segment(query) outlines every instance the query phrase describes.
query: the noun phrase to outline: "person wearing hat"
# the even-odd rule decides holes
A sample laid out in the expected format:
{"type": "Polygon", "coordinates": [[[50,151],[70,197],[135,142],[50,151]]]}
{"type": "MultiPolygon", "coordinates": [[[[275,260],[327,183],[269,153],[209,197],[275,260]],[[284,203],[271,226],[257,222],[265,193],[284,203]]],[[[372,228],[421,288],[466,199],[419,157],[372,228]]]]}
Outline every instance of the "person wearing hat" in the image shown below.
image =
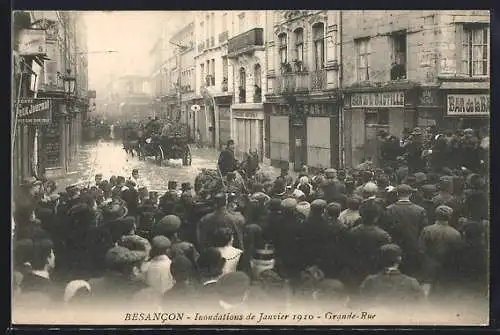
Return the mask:
{"type": "Polygon", "coordinates": [[[226,148],[220,154],[218,160],[218,168],[222,176],[226,176],[226,174],[233,171],[237,169],[239,162],[236,160],[234,151],[235,149],[235,144],[233,140],[228,140],[226,144],[226,148]]]}
{"type": "Polygon", "coordinates": [[[232,231],[234,242],[233,246],[239,249],[243,249],[243,230],[246,220],[241,213],[227,210],[227,196],[222,193],[217,193],[214,200],[215,209],[214,211],[202,217],[197,227],[197,236],[198,250],[202,251],[204,249],[211,246],[210,235],[214,233],[218,227],[230,227],[232,231]]]}
{"type": "Polygon", "coordinates": [[[285,188],[288,187],[292,187],[294,183],[293,181],[293,177],[289,175],[289,168],[287,167],[282,167],[280,170],[280,176],[277,178],[280,178],[284,180],[285,184],[285,188]]]}
{"type": "Polygon", "coordinates": [[[337,170],[333,169],[334,168],[330,168],[325,170],[325,179],[320,187],[324,194],[324,199],[327,203],[334,202],[338,202],[341,195],[345,194],[346,188],[344,183],[338,180],[337,174],[337,170]]]}
{"type": "Polygon", "coordinates": [[[488,190],[485,184],[483,177],[477,174],[471,174],[467,179],[467,187],[464,193],[463,215],[472,220],[480,222],[486,220],[490,220],[489,201],[488,190]]]}
{"type": "Polygon", "coordinates": [[[148,286],[143,281],[142,267],[148,255],[143,251],[132,251],[127,248],[120,246],[114,246],[107,251],[105,257],[106,271],[103,277],[99,278],[93,278],[88,281],[92,290],[92,299],[100,305],[104,305],[109,304],[123,307],[123,303],[128,304],[134,295],[148,286]]]}
{"type": "Polygon", "coordinates": [[[422,153],[424,148],[422,142],[422,129],[418,128],[414,128],[411,134],[410,140],[405,147],[405,153],[408,165],[409,171],[410,173],[421,172],[425,170],[425,163],[422,157],[422,153]]]}
{"type": "Polygon", "coordinates": [[[251,281],[249,277],[243,272],[234,272],[223,275],[217,282],[217,290],[219,297],[218,305],[220,311],[239,314],[245,312],[247,308],[246,304],[249,294],[251,281]]]}
{"type": "Polygon", "coordinates": [[[426,214],[428,219],[428,222],[434,222],[435,213],[435,209],[436,207],[432,199],[433,199],[437,192],[437,188],[435,185],[431,184],[427,184],[422,186],[420,190],[421,190],[422,200],[420,205],[426,210],[426,214]]]}
{"type": "Polygon", "coordinates": [[[303,192],[298,189],[295,189],[292,194],[292,195],[297,201],[296,209],[298,213],[300,213],[306,220],[309,215],[310,211],[310,203],[306,201],[306,196],[303,192]]]}
{"type": "Polygon", "coordinates": [[[163,294],[174,286],[174,280],[171,274],[171,260],[168,256],[168,251],[171,246],[170,240],[164,236],[158,235],[153,238],[151,242],[151,249],[149,253],[150,260],[148,263],[147,268],[143,268],[145,275],[144,277],[147,284],[154,289],[158,294],[163,294]]]}
{"type": "Polygon", "coordinates": [[[343,256],[348,266],[350,274],[349,280],[343,281],[352,289],[358,286],[366,276],[377,271],[376,255],[379,248],[383,245],[391,242],[391,237],[387,231],[378,226],[382,215],[382,209],[373,202],[369,202],[359,210],[361,218],[358,224],[351,229],[349,235],[349,240],[350,244],[343,256]]]}
{"type": "Polygon", "coordinates": [[[462,149],[462,161],[461,165],[475,172],[478,172],[480,167],[480,153],[479,146],[480,144],[479,139],[476,135],[474,130],[470,128],[464,129],[464,136],[461,147],[462,149]]]}
{"type": "Polygon", "coordinates": [[[172,258],[178,255],[184,255],[193,261],[196,260],[199,255],[198,252],[193,244],[182,239],[181,240],[180,234],[183,224],[182,220],[178,216],[174,215],[166,215],[158,222],[154,225],[152,229],[150,235],[152,239],[156,236],[162,236],[166,237],[170,240],[171,244],[170,250],[168,255],[172,258]]]}
{"type": "Polygon", "coordinates": [[[288,188],[286,187],[292,187],[287,185],[287,183],[285,179],[281,177],[277,177],[273,184],[269,193],[272,199],[273,198],[283,200],[288,197],[288,188]]]}
{"type": "Polygon", "coordinates": [[[378,134],[381,143],[380,150],[380,157],[382,165],[387,166],[391,166],[396,159],[401,153],[400,142],[398,138],[394,136],[389,134],[386,130],[380,130],[378,134]]]}
{"type": "Polygon", "coordinates": [[[359,292],[359,300],[364,308],[374,308],[381,307],[403,311],[418,307],[418,304],[423,302],[424,296],[424,292],[418,281],[414,278],[405,274],[400,271],[400,265],[403,260],[403,251],[397,244],[387,244],[382,246],[378,249],[379,263],[382,271],[377,274],[368,275],[361,285],[359,292]]]}
{"type": "Polygon", "coordinates": [[[362,199],[356,196],[352,196],[347,199],[347,208],[340,213],[338,219],[342,224],[346,225],[349,229],[355,226],[355,225],[360,218],[359,210],[361,203],[362,199]]]}
{"type": "Polygon", "coordinates": [[[453,214],[453,208],[443,205],[439,205],[435,211],[435,220],[434,224],[428,226],[423,229],[421,233],[419,242],[421,250],[425,258],[426,281],[432,284],[438,272],[440,271],[445,258],[449,253],[457,251],[461,245],[462,240],[459,232],[448,224],[453,214]]]}
{"type": "MultiPolygon", "coordinates": [[[[446,296],[452,299],[456,299],[457,291],[464,297],[470,297],[481,300],[488,296],[489,287],[490,259],[488,248],[489,240],[485,240],[485,235],[487,235],[487,229],[482,223],[467,219],[462,228],[462,236],[463,242],[458,250],[453,250],[448,253],[442,265],[442,270],[437,276],[431,291],[429,298],[439,300],[446,296]]],[[[454,302],[457,300],[450,300],[454,302]]]]}
{"type": "Polygon", "coordinates": [[[450,225],[455,226],[459,217],[461,213],[462,207],[462,202],[458,197],[454,195],[454,181],[452,176],[443,176],[439,178],[438,187],[438,191],[436,195],[432,199],[435,209],[436,208],[441,205],[445,205],[451,207],[454,212],[452,219],[451,217],[450,225]]]}
{"type": "Polygon", "coordinates": [[[409,275],[416,276],[419,272],[422,259],[418,244],[420,234],[422,230],[428,223],[426,212],[424,208],[411,202],[410,198],[415,189],[405,184],[397,185],[396,191],[398,196],[398,201],[387,207],[382,226],[389,233],[392,238],[394,243],[398,244],[402,249],[406,256],[406,260],[402,266],[403,271],[409,275]]]}

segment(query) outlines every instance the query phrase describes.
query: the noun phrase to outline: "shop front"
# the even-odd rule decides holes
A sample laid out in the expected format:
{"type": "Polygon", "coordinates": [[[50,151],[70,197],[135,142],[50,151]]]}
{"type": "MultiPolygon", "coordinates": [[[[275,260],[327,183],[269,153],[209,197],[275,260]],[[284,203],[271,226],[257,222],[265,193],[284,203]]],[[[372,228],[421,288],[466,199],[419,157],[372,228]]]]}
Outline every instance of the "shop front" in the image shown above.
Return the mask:
{"type": "Polygon", "coordinates": [[[46,164],[43,155],[44,142],[43,141],[44,129],[52,123],[52,111],[53,101],[49,99],[23,98],[18,100],[15,106],[17,114],[17,121],[15,139],[13,151],[13,179],[16,184],[20,183],[23,179],[32,176],[41,177],[44,173],[46,164]]]}
{"type": "Polygon", "coordinates": [[[257,150],[260,159],[263,160],[264,150],[264,135],[265,131],[264,126],[264,119],[263,103],[246,103],[244,104],[233,104],[231,107],[231,130],[230,128],[231,137],[235,142],[236,147],[235,152],[240,159],[243,158],[244,154],[254,150],[257,150]]]}
{"type": "Polygon", "coordinates": [[[345,93],[344,98],[344,126],[345,160],[347,166],[357,166],[365,160],[370,159],[377,165],[380,155],[380,142],[377,135],[381,129],[399,138],[405,128],[411,129],[416,126],[416,113],[418,90],[416,85],[405,89],[371,88],[371,91],[351,92],[345,93]]]}
{"type": "Polygon", "coordinates": [[[480,90],[476,89],[461,90],[457,89],[451,90],[441,90],[441,92],[444,103],[442,107],[442,115],[443,115],[440,129],[462,129],[471,128],[475,130],[478,130],[485,127],[489,128],[490,118],[490,91],[487,89],[480,90]]]}

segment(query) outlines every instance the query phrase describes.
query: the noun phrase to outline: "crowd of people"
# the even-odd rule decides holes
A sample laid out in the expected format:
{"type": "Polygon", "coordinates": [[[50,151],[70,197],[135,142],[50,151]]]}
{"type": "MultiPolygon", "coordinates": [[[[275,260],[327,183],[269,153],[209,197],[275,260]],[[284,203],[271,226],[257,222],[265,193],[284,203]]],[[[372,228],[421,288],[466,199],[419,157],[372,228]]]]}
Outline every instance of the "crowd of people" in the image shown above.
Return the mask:
{"type": "MultiPolygon", "coordinates": [[[[235,172],[225,168],[235,164],[219,164],[227,170],[219,174],[222,183],[205,183],[197,177],[194,189],[190,182],[169,181],[165,194],[150,191],[142,185],[138,170],[133,170],[130,177],[96,175],[93,185],[68,187],[65,192],[57,193],[55,182],[48,180],[28,180],[15,197],[14,226],[14,302],[20,304],[86,306],[93,302],[129,307],[132,301],[169,310],[204,306],[210,311],[239,312],[253,307],[274,309],[296,307],[333,309],[338,308],[411,308],[468,297],[488,302],[489,183],[486,174],[465,168],[443,168],[439,170],[413,169],[398,160],[399,167],[370,168],[338,170],[331,168],[311,173],[305,167],[294,179],[286,168],[275,178],[255,168],[244,180],[244,187],[231,187],[235,172]]],[[[222,161],[230,161],[234,143],[230,143],[222,161]]]]}

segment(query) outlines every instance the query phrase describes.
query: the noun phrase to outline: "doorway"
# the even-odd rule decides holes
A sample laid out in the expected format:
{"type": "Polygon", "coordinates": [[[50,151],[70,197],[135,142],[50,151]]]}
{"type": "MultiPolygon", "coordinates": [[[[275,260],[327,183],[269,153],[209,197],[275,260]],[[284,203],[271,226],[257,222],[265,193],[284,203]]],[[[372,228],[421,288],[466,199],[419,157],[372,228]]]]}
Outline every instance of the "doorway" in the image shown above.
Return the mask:
{"type": "Polygon", "coordinates": [[[369,110],[365,112],[365,131],[364,156],[362,162],[370,158],[375,165],[379,166],[381,143],[378,137],[379,132],[382,130],[389,131],[389,114],[387,109],[382,109],[378,110],[369,110]]]}

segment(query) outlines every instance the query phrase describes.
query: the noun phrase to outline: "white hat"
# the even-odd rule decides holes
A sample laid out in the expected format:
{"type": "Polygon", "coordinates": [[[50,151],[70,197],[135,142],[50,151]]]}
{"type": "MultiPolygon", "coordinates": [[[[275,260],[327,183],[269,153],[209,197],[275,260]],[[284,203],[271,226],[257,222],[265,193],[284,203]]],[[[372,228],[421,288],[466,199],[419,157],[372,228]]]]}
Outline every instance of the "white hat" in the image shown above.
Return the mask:
{"type": "Polygon", "coordinates": [[[91,287],[90,287],[89,283],[83,280],[75,280],[68,283],[65,289],[64,296],[64,302],[69,302],[74,296],[78,290],[82,288],[86,288],[90,291],[91,291],[91,287]]]}
{"type": "Polygon", "coordinates": [[[305,193],[298,189],[295,189],[292,194],[292,195],[294,198],[298,198],[305,197],[305,193]]]}

